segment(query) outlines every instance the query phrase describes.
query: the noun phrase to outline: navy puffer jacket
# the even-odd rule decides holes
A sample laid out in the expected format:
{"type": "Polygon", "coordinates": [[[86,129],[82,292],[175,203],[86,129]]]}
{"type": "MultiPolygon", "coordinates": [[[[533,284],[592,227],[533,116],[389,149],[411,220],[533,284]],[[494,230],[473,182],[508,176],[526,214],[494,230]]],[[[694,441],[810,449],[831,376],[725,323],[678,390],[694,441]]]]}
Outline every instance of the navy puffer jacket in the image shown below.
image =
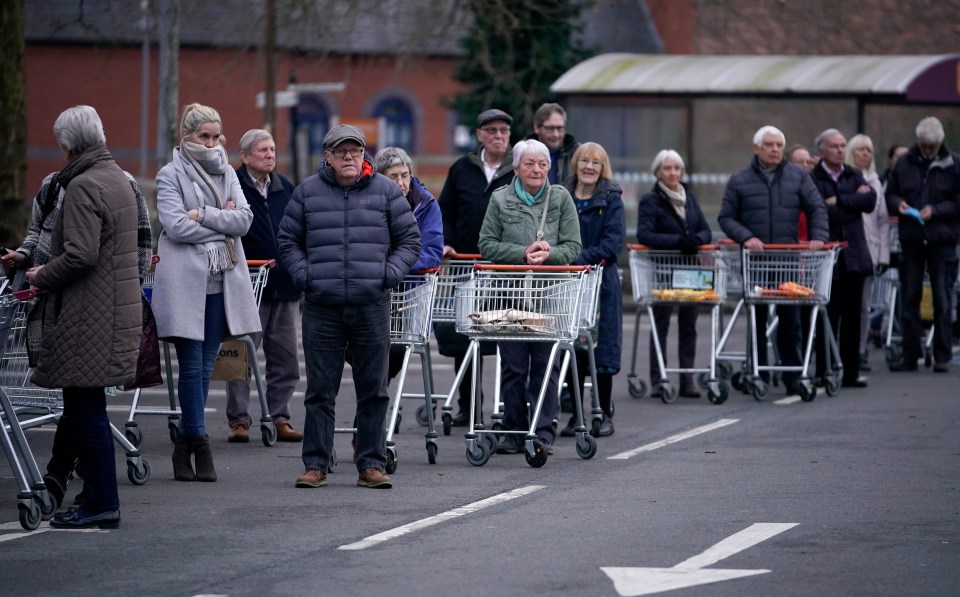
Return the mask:
{"type": "Polygon", "coordinates": [[[827,241],[829,232],[826,207],[809,174],[797,165],[784,161],[777,166],[772,181],[768,183],[756,155],[747,167],[733,174],[727,185],[718,219],[722,230],[730,238],[740,244],[755,236],[763,243],[794,244],[798,243],[798,221],[802,210],[808,216],[808,233],[811,240],[827,241]]]}
{"type": "Polygon", "coordinates": [[[374,173],[372,165],[365,159],[361,177],[349,187],[342,186],[324,161],[317,175],[307,178],[295,189],[280,225],[279,245],[280,257],[290,274],[296,287],[305,291],[307,302],[330,306],[379,304],[389,299],[389,293],[407,274],[420,255],[421,241],[415,218],[399,187],[383,175],[374,173]]]}
{"type": "Polygon", "coordinates": [[[867,193],[858,193],[857,189],[864,185],[868,187],[860,171],[847,165],[843,165],[843,170],[836,183],[821,162],[816,166],[811,174],[820,193],[825,198],[836,196],[836,205],[827,206],[829,219],[830,241],[846,242],[848,246],[841,252],[848,271],[870,275],[873,271],[873,265],[866,239],[863,222],[863,214],[871,212],[876,205],[877,197],[876,193],[871,187],[867,193]]]}

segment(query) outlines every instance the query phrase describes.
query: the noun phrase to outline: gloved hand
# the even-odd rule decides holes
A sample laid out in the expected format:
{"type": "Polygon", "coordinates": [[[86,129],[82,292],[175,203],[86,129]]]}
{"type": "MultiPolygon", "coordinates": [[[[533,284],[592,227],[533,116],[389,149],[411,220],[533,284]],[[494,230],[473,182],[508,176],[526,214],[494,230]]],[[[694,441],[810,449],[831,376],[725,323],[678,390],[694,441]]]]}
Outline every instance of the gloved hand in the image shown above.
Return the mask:
{"type": "Polygon", "coordinates": [[[875,276],[880,277],[890,268],[889,264],[880,263],[876,267],[875,276]]]}
{"type": "Polygon", "coordinates": [[[682,235],[678,242],[679,249],[686,255],[692,255],[698,253],[699,242],[696,237],[688,235],[682,235]]]}

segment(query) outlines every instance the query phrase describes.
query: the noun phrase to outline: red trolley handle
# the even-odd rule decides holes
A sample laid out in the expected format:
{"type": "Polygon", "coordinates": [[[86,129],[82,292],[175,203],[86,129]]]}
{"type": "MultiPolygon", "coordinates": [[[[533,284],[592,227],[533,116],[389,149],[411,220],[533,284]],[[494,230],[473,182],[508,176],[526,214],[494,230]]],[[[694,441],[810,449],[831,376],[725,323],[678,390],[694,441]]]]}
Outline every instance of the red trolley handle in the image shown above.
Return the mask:
{"type": "Polygon", "coordinates": [[[462,253],[454,253],[449,256],[445,259],[453,260],[470,261],[479,261],[483,259],[482,255],[478,253],[474,254],[462,253]]]}
{"type": "Polygon", "coordinates": [[[248,267],[259,267],[266,266],[270,269],[273,269],[276,265],[276,259],[271,259],[269,260],[247,260],[248,267]]]}
{"type": "MultiPolygon", "coordinates": [[[[638,250],[642,251],[649,250],[662,250],[660,249],[654,249],[646,245],[640,244],[628,244],[627,247],[630,250],[638,250]]],[[[711,244],[705,245],[699,245],[697,250],[715,250],[719,248],[717,245],[711,244]]]]}
{"type": "Polygon", "coordinates": [[[593,266],[589,265],[576,266],[546,265],[535,266],[531,265],[507,265],[485,264],[474,264],[474,271],[491,271],[514,272],[551,272],[585,272],[590,273],[593,266]]]}
{"type": "MultiPolygon", "coordinates": [[[[797,244],[764,244],[764,249],[777,250],[811,250],[808,243],[801,243],[797,244]]],[[[847,242],[825,242],[820,250],[831,250],[837,247],[842,249],[847,247],[847,242]]]]}

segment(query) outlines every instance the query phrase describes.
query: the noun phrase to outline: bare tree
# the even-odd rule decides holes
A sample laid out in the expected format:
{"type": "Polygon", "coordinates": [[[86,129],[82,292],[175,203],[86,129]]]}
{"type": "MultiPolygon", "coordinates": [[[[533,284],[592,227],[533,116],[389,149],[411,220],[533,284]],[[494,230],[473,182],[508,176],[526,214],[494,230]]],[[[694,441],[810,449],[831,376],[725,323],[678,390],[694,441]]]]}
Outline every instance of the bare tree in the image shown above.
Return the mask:
{"type": "Polygon", "coordinates": [[[164,164],[169,160],[173,147],[179,143],[178,127],[179,53],[179,28],[180,0],[160,0],[158,24],[159,72],[157,135],[157,157],[159,164],[164,164]]]}
{"type": "Polygon", "coordinates": [[[22,0],[0,2],[0,96],[3,100],[3,107],[0,111],[0,127],[3,137],[0,141],[0,210],[0,244],[16,246],[22,238],[26,229],[27,211],[25,207],[26,139],[27,126],[25,102],[26,93],[25,76],[24,14],[22,0]]]}

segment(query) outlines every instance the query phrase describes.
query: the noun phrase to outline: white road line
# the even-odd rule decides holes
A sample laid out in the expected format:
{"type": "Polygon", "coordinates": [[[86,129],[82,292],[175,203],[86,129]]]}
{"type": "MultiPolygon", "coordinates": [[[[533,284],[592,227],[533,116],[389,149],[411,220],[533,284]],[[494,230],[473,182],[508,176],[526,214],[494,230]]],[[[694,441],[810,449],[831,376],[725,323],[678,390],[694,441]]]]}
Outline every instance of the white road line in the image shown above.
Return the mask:
{"type": "Polygon", "coordinates": [[[676,565],[675,569],[695,570],[712,565],[724,559],[751,547],[798,525],[800,523],[755,523],[749,527],[725,539],[698,555],[676,565]]]}
{"type": "Polygon", "coordinates": [[[773,404],[782,405],[787,405],[802,401],[801,396],[797,395],[790,395],[778,400],[774,401],[773,400],[773,404]]]}
{"type": "Polygon", "coordinates": [[[368,537],[357,542],[340,546],[337,550],[362,550],[401,536],[459,517],[520,497],[545,488],[541,485],[530,485],[497,495],[469,504],[380,533],[368,537]]]}
{"type": "Polygon", "coordinates": [[[618,460],[625,460],[642,453],[649,452],[662,447],[717,429],[730,425],[739,421],[738,419],[722,419],[713,423],[696,428],[638,448],[607,457],[607,459],[618,460]]]}
{"type": "Polygon", "coordinates": [[[0,523],[0,531],[5,531],[16,530],[20,532],[0,534],[0,543],[13,540],[20,539],[50,531],[57,532],[80,533],[108,533],[109,531],[96,528],[82,529],[57,529],[50,527],[48,521],[42,521],[37,529],[30,531],[23,530],[19,522],[0,523]]]}

